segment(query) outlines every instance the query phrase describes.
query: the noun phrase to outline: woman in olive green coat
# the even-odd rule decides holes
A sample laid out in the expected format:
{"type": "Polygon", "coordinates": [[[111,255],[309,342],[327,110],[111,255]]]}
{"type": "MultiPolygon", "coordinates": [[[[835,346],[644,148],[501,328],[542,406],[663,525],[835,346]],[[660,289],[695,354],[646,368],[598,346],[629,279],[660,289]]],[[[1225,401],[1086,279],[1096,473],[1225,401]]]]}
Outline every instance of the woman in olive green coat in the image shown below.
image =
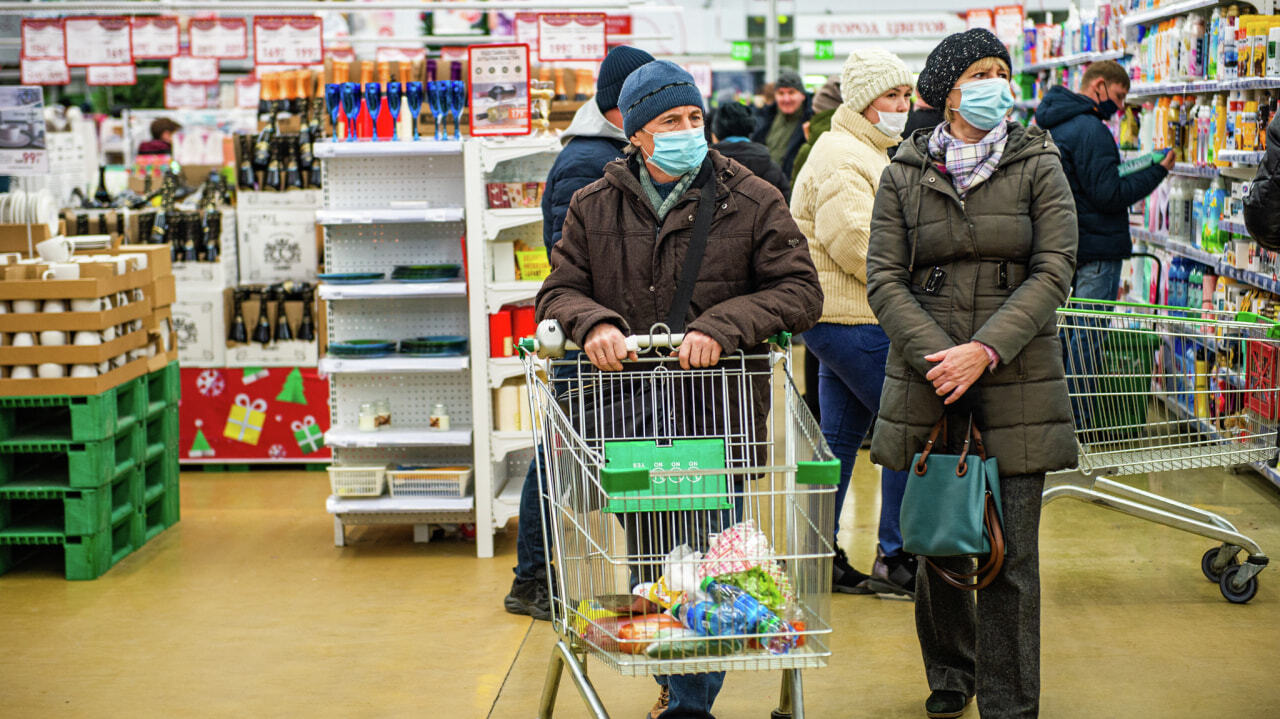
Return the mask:
{"type": "MultiPolygon", "coordinates": [[[[1006,121],[1011,104],[1008,53],[991,32],[975,30],[949,37],[932,52],[918,81],[919,94],[932,106],[943,108],[948,121],[931,131],[919,130],[904,142],[881,178],[873,213],[868,260],[868,300],[891,344],[872,450],[873,460],[891,469],[906,469],[944,412],[953,417],[948,444],[958,451],[970,412],[981,429],[989,455],[998,459],[1007,557],[996,582],[974,594],[947,586],[921,561],[917,575],[916,620],[931,693],[925,707],[929,717],[960,717],[976,691],[983,719],[1037,716],[1039,691],[1039,594],[1037,538],[1044,473],[1076,465],[1076,448],[1055,318],[1073,276],[1077,236],[1074,200],[1053,142],[1044,130],[1006,121]]],[[[972,560],[939,557],[935,562],[954,571],[972,571],[972,560]]]]}

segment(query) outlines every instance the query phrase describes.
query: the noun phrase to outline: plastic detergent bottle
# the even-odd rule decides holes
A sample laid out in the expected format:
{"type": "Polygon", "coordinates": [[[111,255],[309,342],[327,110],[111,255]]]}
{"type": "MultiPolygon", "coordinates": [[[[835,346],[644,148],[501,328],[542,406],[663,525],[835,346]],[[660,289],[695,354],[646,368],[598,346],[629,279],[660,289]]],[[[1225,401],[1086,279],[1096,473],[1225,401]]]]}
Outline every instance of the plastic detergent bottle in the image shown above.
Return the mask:
{"type": "MultiPolygon", "coordinates": [[[[723,605],[729,605],[742,616],[747,631],[761,634],[782,633],[789,633],[793,631],[790,625],[744,590],[738,587],[716,582],[710,577],[706,577],[701,586],[702,591],[723,605]]],[[[769,637],[764,643],[769,652],[776,654],[788,653],[794,643],[794,638],[784,637],[769,637]]]]}

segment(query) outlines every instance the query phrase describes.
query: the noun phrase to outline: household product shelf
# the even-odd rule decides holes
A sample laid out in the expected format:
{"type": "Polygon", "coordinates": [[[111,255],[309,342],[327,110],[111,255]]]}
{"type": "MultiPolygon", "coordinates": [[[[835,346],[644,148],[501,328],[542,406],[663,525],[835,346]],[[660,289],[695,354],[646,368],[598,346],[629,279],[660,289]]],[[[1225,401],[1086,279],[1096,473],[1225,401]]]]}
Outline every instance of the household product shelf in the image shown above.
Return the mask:
{"type": "Polygon", "coordinates": [[[1221,0],[1184,0],[1183,2],[1171,3],[1166,3],[1154,9],[1131,13],[1120,20],[1123,28],[1128,29],[1138,25],[1146,25],[1196,10],[1229,4],[1221,0]]]}
{"type": "Polygon", "coordinates": [[[542,213],[540,208],[515,208],[489,209],[484,211],[483,223],[485,239],[489,241],[495,240],[501,231],[512,228],[542,221],[542,213]]]}
{"type": "Polygon", "coordinates": [[[332,358],[328,357],[319,360],[319,370],[328,374],[356,373],[367,374],[400,373],[454,372],[468,370],[470,358],[466,356],[448,357],[417,357],[393,356],[384,358],[364,359],[332,358]]]}
{"type": "Polygon", "coordinates": [[[452,446],[468,446],[471,442],[472,432],[470,427],[452,429],[447,431],[433,431],[425,428],[409,429],[394,429],[364,432],[355,429],[336,427],[330,429],[325,436],[326,445],[333,447],[350,448],[411,447],[452,446]]]}
{"type": "Polygon", "coordinates": [[[370,141],[344,142],[325,141],[314,143],[313,150],[315,157],[322,159],[349,158],[363,158],[397,156],[455,155],[462,153],[462,141],[438,141],[425,139],[417,141],[374,142],[370,141]]]}
{"type": "Polygon", "coordinates": [[[1177,176],[1204,178],[1210,179],[1216,177],[1220,174],[1219,169],[1215,166],[1199,166],[1189,163],[1176,163],[1170,173],[1177,176]]]}
{"type": "Polygon", "coordinates": [[[506,140],[496,139],[486,139],[481,150],[481,162],[484,172],[492,173],[500,163],[542,153],[558,153],[561,148],[561,142],[559,136],[533,136],[522,138],[514,138],[506,140]]]}
{"type": "Polygon", "coordinates": [[[461,222],[464,218],[464,210],[460,207],[444,207],[442,208],[393,208],[371,209],[344,209],[340,210],[326,209],[316,211],[316,223],[322,225],[375,224],[420,223],[461,222]]]}
{"type": "Polygon", "coordinates": [[[495,313],[504,305],[530,300],[534,299],[542,284],[542,281],[516,281],[512,282],[504,282],[490,283],[487,287],[486,299],[489,313],[495,313]]]}
{"type": "Polygon", "coordinates": [[[1033,73],[1058,67],[1071,66],[1108,60],[1119,60],[1129,54],[1121,50],[1112,51],[1079,53],[1052,59],[1037,63],[1022,66],[1018,71],[1022,73],[1033,73]]]}
{"type": "Polygon", "coordinates": [[[1256,166],[1260,164],[1265,156],[1265,152],[1230,150],[1222,150],[1217,155],[1218,159],[1225,162],[1231,162],[1243,165],[1256,166]]]}
{"type": "Polygon", "coordinates": [[[396,299],[409,298],[448,297],[465,296],[467,288],[466,281],[456,281],[433,283],[415,283],[383,282],[360,285],[343,285],[323,284],[319,285],[319,299],[324,300],[396,299]]]}
{"type": "MultiPolygon", "coordinates": [[[[1131,227],[1131,237],[1146,244],[1160,247],[1178,256],[1193,260],[1211,267],[1215,274],[1276,294],[1280,294],[1280,280],[1272,276],[1236,267],[1226,262],[1225,258],[1219,256],[1183,243],[1169,240],[1165,233],[1152,232],[1141,228],[1131,227]]],[[[1224,222],[1223,226],[1231,231],[1244,230],[1241,224],[1224,222]]]]}
{"type": "Polygon", "coordinates": [[[1280,88],[1280,77],[1275,78],[1243,78],[1235,80],[1198,80],[1186,82],[1137,83],[1132,86],[1128,95],[1128,104],[1141,104],[1134,101],[1135,98],[1153,96],[1183,94],[1204,94],[1225,92],[1235,90],[1252,90],[1280,88]]]}

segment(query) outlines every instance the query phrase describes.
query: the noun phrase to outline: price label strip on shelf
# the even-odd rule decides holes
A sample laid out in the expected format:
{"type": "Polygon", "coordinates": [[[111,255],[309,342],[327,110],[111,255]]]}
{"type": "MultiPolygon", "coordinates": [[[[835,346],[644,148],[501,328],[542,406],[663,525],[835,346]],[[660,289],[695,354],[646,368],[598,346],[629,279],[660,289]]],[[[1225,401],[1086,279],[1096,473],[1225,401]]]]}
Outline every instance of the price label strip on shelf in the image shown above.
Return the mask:
{"type": "Polygon", "coordinates": [[[0,86],[0,116],[5,118],[6,127],[11,128],[10,133],[0,138],[0,175],[43,175],[49,173],[49,161],[45,146],[45,124],[43,114],[43,88],[36,86],[0,86]]]}
{"type": "Polygon", "coordinates": [[[32,59],[22,58],[21,63],[21,76],[20,80],[23,85],[65,85],[70,83],[70,75],[69,68],[63,59],[32,59]]]}
{"type": "Polygon", "coordinates": [[[210,57],[222,59],[245,59],[248,55],[247,24],[243,18],[216,18],[191,20],[189,35],[189,54],[194,57],[210,57]]]}
{"type": "Polygon", "coordinates": [[[67,64],[72,67],[133,65],[130,21],[127,17],[119,16],[105,17],[73,17],[64,19],[64,32],[67,64]]]}
{"type": "Polygon", "coordinates": [[[472,46],[468,48],[470,79],[468,90],[470,98],[469,124],[471,136],[514,135],[528,135],[531,131],[531,118],[529,110],[529,48],[522,44],[472,46]]]}
{"type": "Polygon", "coordinates": [[[323,62],[323,27],[321,18],[307,16],[271,16],[254,18],[254,44],[256,64],[310,65],[323,62]]]}
{"type": "Polygon", "coordinates": [[[56,59],[65,62],[65,39],[62,19],[39,19],[23,18],[21,22],[21,56],[22,60],[33,59],[56,59]]]}
{"type": "Polygon", "coordinates": [[[161,16],[151,17],[142,16],[131,18],[131,37],[134,59],[167,59],[178,55],[180,51],[179,25],[177,17],[161,16]]]}
{"type": "Polygon", "coordinates": [[[166,108],[175,109],[203,109],[210,106],[209,99],[210,85],[201,83],[189,83],[166,80],[164,86],[164,102],[166,108]]]}
{"type": "Polygon", "coordinates": [[[169,80],[175,83],[214,83],[218,82],[219,67],[217,58],[207,57],[196,57],[180,55],[171,58],[170,65],[169,80]]]}
{"type": "Polygon", "coordinates": [[[539,13],[538,18],[538,54],[541,61],[596,61],[604,58],[607,42],[605,13],[539,13]]]}
{"type": "Polygon", "coordinates": [[[136,85],[136,69],[134,65],[98,65],[86,67],[86,83],[91,86],[122,85],[136,85]]]}

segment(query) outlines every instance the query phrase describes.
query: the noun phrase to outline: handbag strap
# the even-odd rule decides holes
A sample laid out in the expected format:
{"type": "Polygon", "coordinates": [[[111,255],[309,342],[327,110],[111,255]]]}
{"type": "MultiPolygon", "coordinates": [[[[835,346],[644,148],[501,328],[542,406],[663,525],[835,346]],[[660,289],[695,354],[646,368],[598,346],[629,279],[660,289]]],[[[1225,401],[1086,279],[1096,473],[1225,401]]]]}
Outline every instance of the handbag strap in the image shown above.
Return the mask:
{"type": "Polygon", "coordinates": [[[927,470],[927,460],[934,447],[940,435],[945,438],[947,423],[947,417],[944,415],[934,426],[920,455],[920,458],[914,468],[917,475],[923,476],[927,470]]]}
{"type": "Polygon", "coordinates": [[[923,557],[926,563],[938,576],[945,583],[957,589],[969,591],[977,591],[985,588],[993,582],[1001,570],[1005,559],[1005,541],[999,515],[992,493],[988,490],[985,497],[984,526],[991,545],[991,550],[986,561],[973,572],[967,573],[957,572],[940,566],[928,557],[923,557]]]}
{"type": "Polygon", "coordinates": [[[684,332],[686,315],[690,305],[694,288],[706,249],[711,222],[714,214],[716,188],[711,160],[709,156],[705,159],[694,184],[701,189],[694,223],[681,274],[667,317],[666,324],[672,334],[684,332]]]}

